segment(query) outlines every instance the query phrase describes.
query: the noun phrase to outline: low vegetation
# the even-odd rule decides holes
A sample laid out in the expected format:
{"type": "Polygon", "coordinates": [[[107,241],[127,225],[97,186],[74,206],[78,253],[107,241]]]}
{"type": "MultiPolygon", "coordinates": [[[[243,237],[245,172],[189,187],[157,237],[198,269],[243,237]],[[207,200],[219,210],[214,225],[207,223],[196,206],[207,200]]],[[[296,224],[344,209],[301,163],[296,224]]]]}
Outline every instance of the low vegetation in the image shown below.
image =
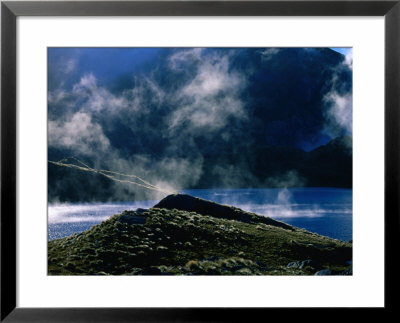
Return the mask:
{"type": "Polygon", "coordinates": [[[318,272],[326,274],[352,274],[348,264],[352,258],[352,244],[322,236],[235,208],[228,207],[187,196],[186,200],[199,207],[199,211],[178,209],[182,202],[181,195],[171,195],[165,208],[154,207],[148,210],[126,211],[116,215],[84,232],[61,239],[48,242],[48,274],[53,275],[313,275],[318,272]],[[211,214],[214,206],[218,208],[220,216],[205,214],[207,212],[211,214]],[[208,204],[205,212],[201,207],[202,203],[208,204]],[[236,214],[237,219],[233,219],[231,214],[236,214]],[[223,216],[229,213],[229,219],[223,216]]]}

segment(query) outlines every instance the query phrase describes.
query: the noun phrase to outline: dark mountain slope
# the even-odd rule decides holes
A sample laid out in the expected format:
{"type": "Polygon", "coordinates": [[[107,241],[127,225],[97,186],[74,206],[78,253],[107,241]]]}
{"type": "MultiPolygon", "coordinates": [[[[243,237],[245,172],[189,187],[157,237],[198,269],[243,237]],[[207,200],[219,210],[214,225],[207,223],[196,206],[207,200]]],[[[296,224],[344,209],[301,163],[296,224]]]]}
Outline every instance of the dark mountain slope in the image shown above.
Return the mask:
{"type": "Polygon", "coordinates": [[[311,187],[316,186],[352,187],[352,139],[349,135],[344,137],[338,138],[323,146],[317,148],[306,155],[304,160],[298,165],[298,170],[307,180],[307,185],[311,187]]]}
{"type": "MultiPolygon", "coordinates": [[[[352,160],[351,137],[347,136],[342,138],[338,138],[325,145],[309,152],[297,148],[281,147],[238,147],[233,151],[227,151],[227,148],[222,149],[218,155],[205,155],[202,167],[202,175],[194,186],[184,188],[234,188],[251,187],[255,188],[270,187],[352,187],[352,160]],[[216,172],[219,168],[228,174],[227,178],[220,177],[216,172]],[[231,174],[227,172],[232,169],[231,174]]],[[[108,201],[135,200],[135,192],[129,191],[129,187],[120,185],[100,175],[49,164],[48,166],[49,180],[48,193],[49,201],[108,201]]]]}
{"type": "MultiPolygon", "coordinates": [[[[106,169],[144,175],[149,182],[173,183],[177,188],[309,186],[352,187],[352,158],[340,141],[336,146],[328,143],[333,139],[326,134],[327,116],[330,106],[324,99],[327,94],[348,95],[352,90],[352,71],[344,62],[344,56],[328,48],[162,48],[135,72],[130,71],[116,79],[113,87],[105,88],[98,84],[83,94],[75,89],[67,93],[66,99],[49,104],[49,120],[71,122],[71,116],[78,111],[87,114],[86,121],[96,135],[103,135],[108,148],[100,152],[95,149],[96,136],[86,136],[85,150],[77,141],[68,150],[63,139],[59,139],[63,144],[50,140],[48,159],[54,161],[69,156],[76,156],[88,163],[106,169]],[[195,180],[181,181],[173,164],[185,166],[198,175],[195,180]],[[123,160],[124,169],[119,169],[115,159],[123,160]],[[325,148],[315,149],[323,144],[325,148]]],[[[49,165],[49,200],[71,201],[132,199],[140,195],[136,187],[121,187],[105,179],[90,180],[89,176],[58,169],[49,165]],[[99,193],[92,192],[97,186],[99,193]]],[[[346,134],[346,130],[335,124],[335,135],[339,138],[346,134]]]]}

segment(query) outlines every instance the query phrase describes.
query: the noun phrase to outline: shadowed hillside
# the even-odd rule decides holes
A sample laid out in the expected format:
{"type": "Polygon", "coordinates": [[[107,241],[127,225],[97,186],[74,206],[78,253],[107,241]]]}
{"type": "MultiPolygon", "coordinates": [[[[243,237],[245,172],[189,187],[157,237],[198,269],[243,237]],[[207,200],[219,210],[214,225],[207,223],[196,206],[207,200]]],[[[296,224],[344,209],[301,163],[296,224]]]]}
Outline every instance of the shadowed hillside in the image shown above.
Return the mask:
{"type": "Polygon", "coordinates": [[[318,235],[259,215],[185,195],[170,195],[148,210],[124,211],[80,234],[75,234],[66,238],[48,241],[48,271],[50,275],[233,275],[318,275],[351,274],[351,269],[348,265],[352,258],[352,244],[318,235]]]}

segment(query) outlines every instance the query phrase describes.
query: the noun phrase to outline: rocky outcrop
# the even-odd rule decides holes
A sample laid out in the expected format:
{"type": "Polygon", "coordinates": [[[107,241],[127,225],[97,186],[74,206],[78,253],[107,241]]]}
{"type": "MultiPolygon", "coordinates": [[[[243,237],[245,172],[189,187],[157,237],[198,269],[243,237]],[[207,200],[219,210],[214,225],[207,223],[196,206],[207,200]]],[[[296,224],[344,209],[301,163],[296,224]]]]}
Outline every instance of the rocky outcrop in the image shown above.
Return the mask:
{"type": "Polygon", "coordinates": [[[320,269],[322,268],[320,264],[316,261],[309,259],[308,260],[298,261],[292,262],[287,265],[288,268],[296,268],[303,269],[306,267],[310,267],[316,269],[320,269]]]}

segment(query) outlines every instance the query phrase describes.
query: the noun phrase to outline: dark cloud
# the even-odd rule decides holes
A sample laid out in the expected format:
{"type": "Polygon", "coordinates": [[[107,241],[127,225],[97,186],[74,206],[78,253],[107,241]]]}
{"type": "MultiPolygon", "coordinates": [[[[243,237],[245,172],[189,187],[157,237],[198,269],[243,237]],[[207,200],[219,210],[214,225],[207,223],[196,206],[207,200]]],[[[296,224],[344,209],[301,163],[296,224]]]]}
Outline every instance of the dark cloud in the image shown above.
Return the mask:
{"type": "MultiPolygon", "coordinates": [[[[48,127],[49,159],[67,153],[81,157],[95,166],[138,175],[152,183],[169,190],[208,185],[235,186],[277,185],[279,179],[290,184],[303,182],[301,176],[291,169],[284,169],[274,174],[261,176],[260,163],[255,161],[259,147],[282,146],[296,149],[306,147],[311,149],[342,133],[351,133],[352,85],[350,60],[328,49],[298,49],[270,48],[236,49],[185,48],[179,49],[140,50],[130,51],[135,63],[127,64],[129,55],[121,49],[112,54],[108,51],[81,49],[54,52],[49,59],[48,127]],[[92,71],[82,65],[91,56],[98,65],[91,64],[92,71]],[[116,67],[119,57],[128,69],[116,67]],[[101,67],[104,57],[115,60],[101,67]]],[[[115,196],[134,194],[146,197],[149,193],[139,188],[121,184],[113,186],[115,196]]]]}

